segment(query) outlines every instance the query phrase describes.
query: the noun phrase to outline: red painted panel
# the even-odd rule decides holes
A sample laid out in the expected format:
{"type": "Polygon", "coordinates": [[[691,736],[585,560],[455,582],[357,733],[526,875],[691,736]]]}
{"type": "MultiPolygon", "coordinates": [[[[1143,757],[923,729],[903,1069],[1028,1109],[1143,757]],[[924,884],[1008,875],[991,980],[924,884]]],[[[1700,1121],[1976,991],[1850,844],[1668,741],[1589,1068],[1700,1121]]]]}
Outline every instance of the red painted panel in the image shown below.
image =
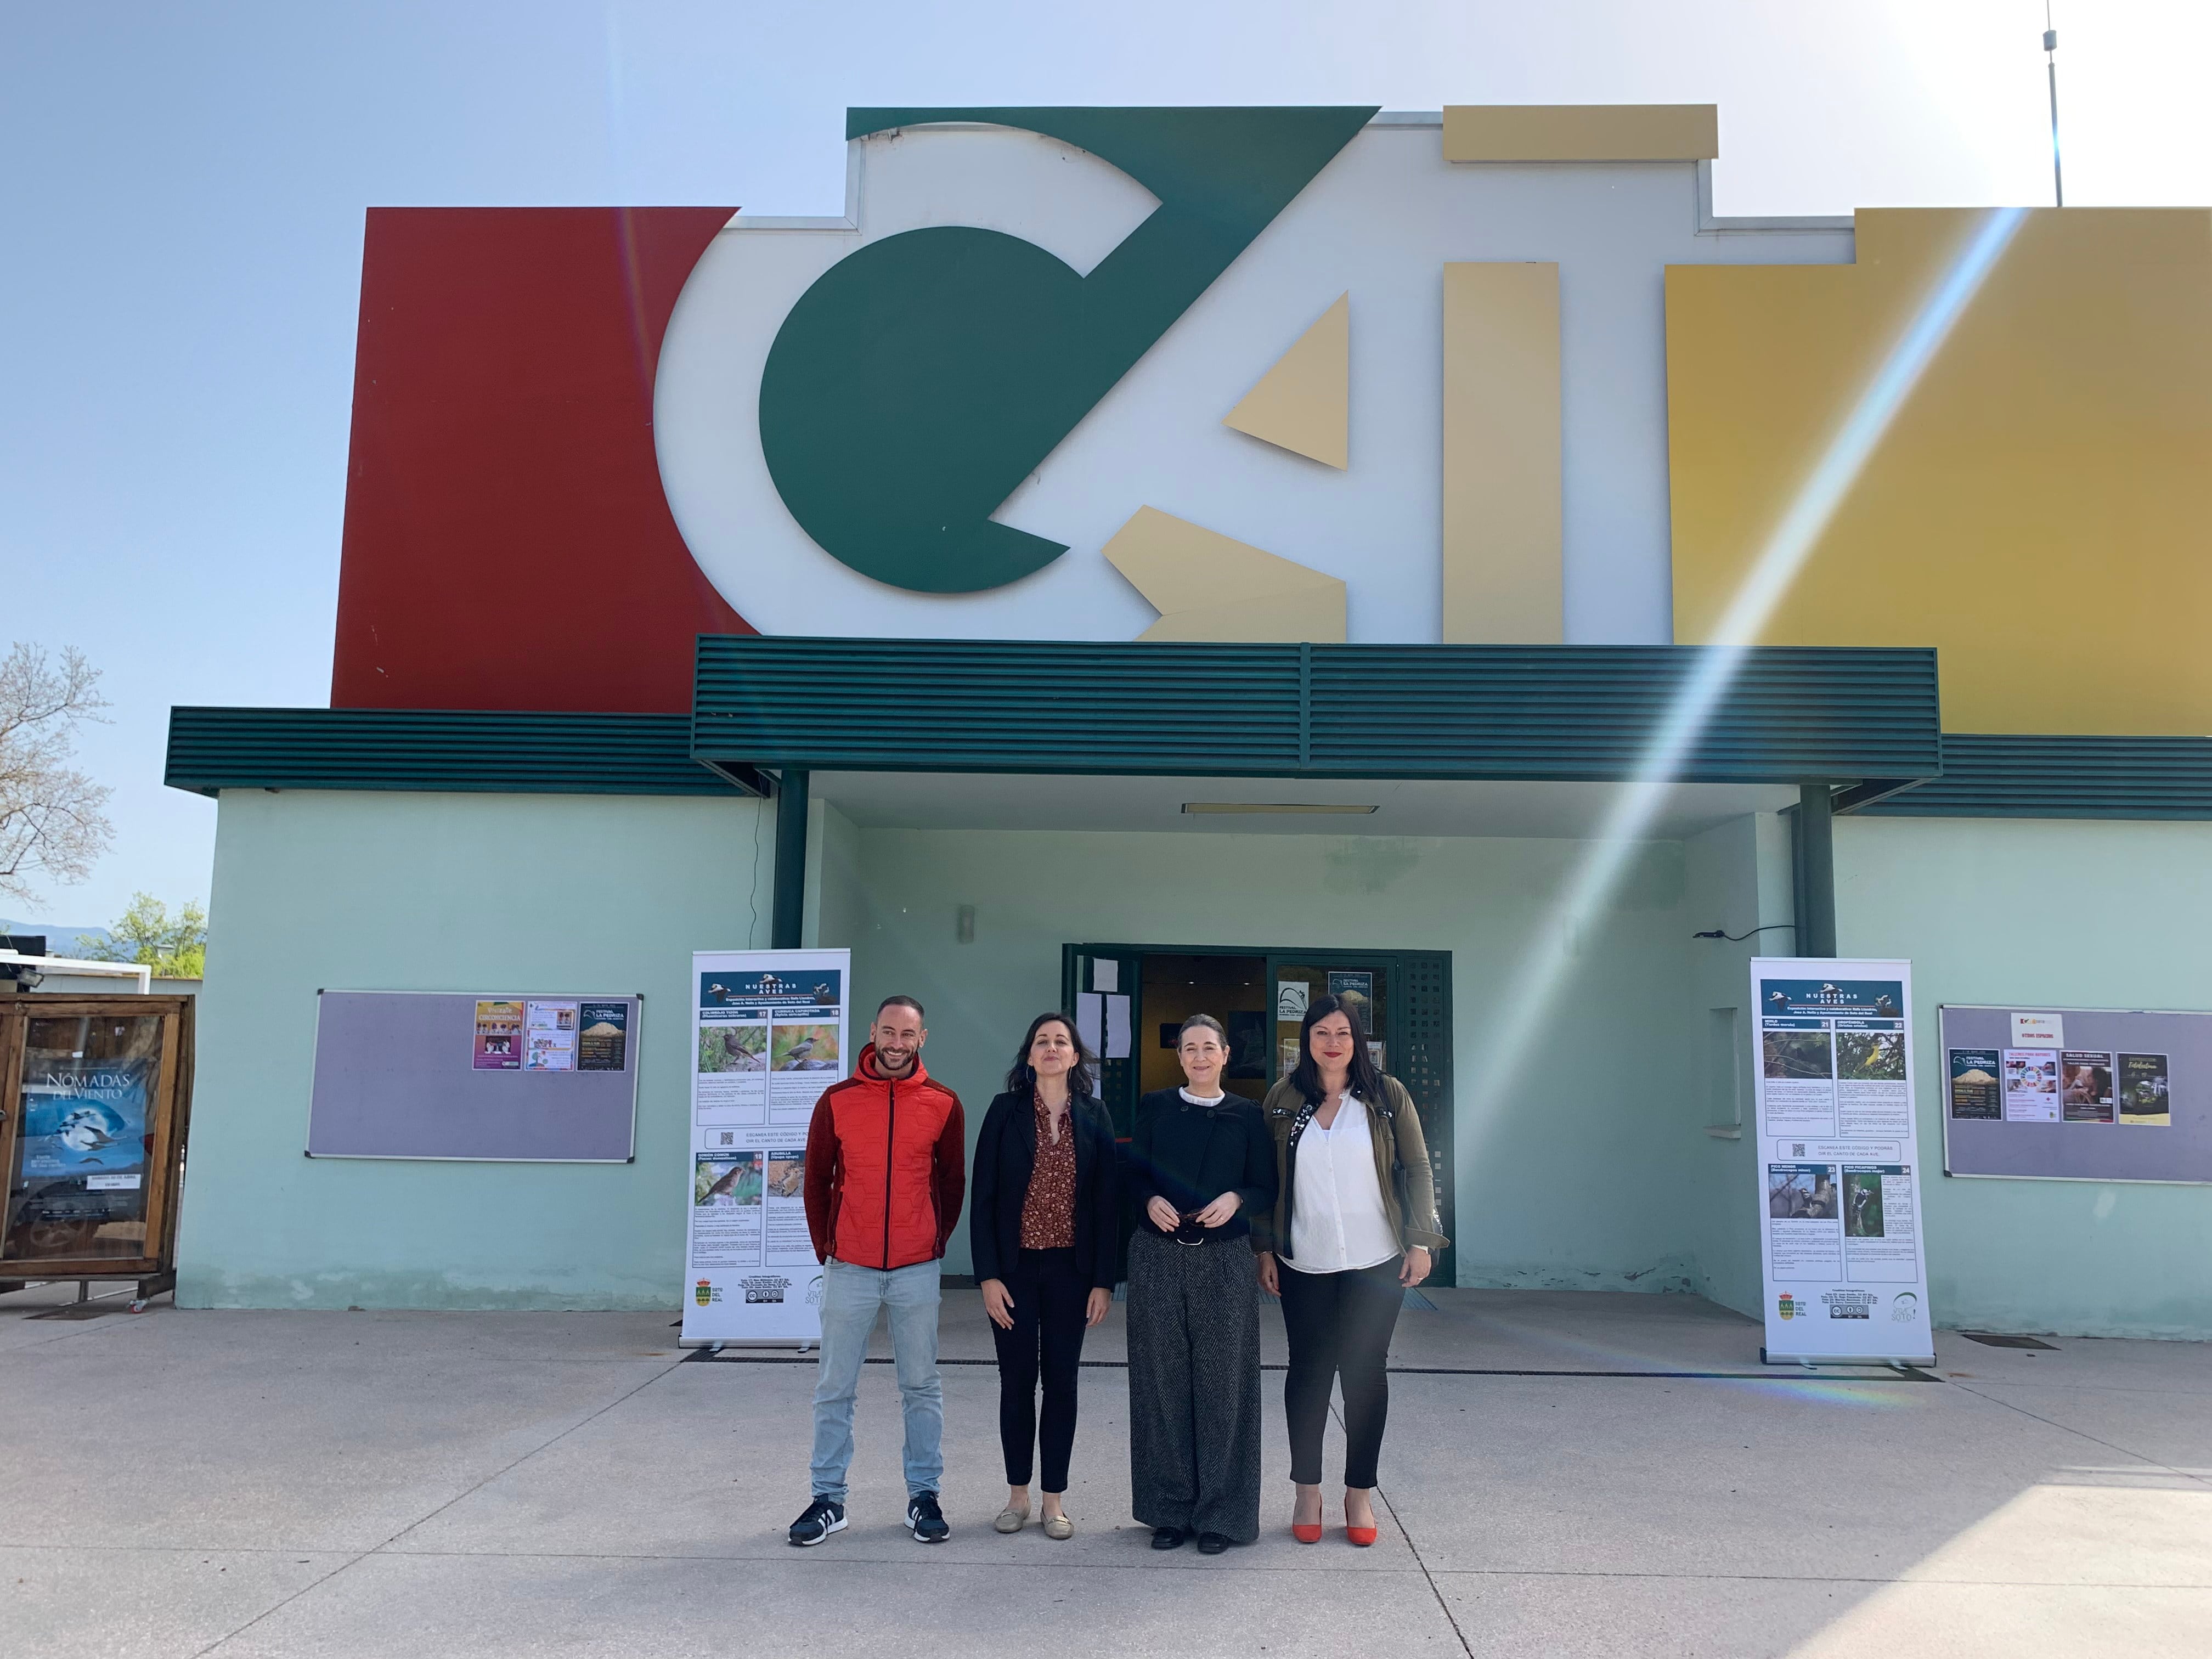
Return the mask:
{"type": "Polygon", "coordinates": [[[695,634],[754,631],[712,587],[692,558],[666,507],[653,445],[652,380],[667,319],[694,264],[734,210],[720,209],[379,209],[368,212],[331,702],[335,707],[672,712],[690,709],[695,634]]]}

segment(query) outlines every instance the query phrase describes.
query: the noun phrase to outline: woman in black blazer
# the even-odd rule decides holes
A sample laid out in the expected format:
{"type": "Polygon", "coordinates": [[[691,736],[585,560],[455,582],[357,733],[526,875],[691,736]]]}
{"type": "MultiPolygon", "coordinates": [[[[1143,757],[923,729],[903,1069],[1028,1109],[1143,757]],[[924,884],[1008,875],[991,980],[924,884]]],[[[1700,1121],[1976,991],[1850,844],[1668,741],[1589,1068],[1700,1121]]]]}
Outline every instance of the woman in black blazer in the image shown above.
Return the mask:
{"type": "Polygon", "coordinates": [[[1091,1092],[1094,1060],[1069,1017],[1051,1012],[1034,1018],[1007,1077],[1007,1091],[993,1100],[978,1133],[970,1200],[971,1256],[994,1334],[1001,1381],[1000,1421],[1010,1494],[995,1530],[1018,1533],[1027,1521],[1033,1448],[1041,1451],[1042,1530],[1054,1540],[1072,1537],[1073,1526],[1062,1507],[1076,1422],[1080,1354],[1085,1330],[1103,1321],[1111,1304],[1118,1241],[1114,1136],[1109,1117],[1091,1092]],[[1041,1422],[1036,1405],[1041,1374],[1044,1397],[1041,1422]]]}

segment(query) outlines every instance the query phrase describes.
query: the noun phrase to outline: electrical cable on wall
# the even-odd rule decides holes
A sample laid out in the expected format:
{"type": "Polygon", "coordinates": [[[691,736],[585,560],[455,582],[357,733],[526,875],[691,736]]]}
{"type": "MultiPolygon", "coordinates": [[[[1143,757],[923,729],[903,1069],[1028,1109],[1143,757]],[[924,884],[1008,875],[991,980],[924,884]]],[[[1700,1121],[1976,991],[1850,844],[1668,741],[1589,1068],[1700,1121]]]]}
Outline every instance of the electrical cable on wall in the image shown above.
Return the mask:
{"type": "Polygon", "coordinates": [[[1752,929],[1741,935],[1731,935],[1718,928],[1694,933],[1691,937],[1696,939],[1721,939],[1731,942],[1740,942],[1750,939],[1761,933],[1779,928],[1794,930],[1796,923],[1784,924],[1770,924],[1752,929]]]}

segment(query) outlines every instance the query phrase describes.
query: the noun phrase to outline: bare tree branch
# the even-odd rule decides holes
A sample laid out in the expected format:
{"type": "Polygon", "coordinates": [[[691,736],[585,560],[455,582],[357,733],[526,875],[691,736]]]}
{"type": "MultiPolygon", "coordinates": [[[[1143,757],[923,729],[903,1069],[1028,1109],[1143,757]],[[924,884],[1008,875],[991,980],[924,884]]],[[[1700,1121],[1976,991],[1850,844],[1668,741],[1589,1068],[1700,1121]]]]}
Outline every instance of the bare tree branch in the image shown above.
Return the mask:
{"type": "Polygon", "coordinates": [[[0,893],[25,901],[34,899],[33,874],[67,883],[82,879],[112,840],[112,830],[103,811],[112,792],[70,765],[78,726],[86,721],[100,721],[106,703],[96,692],[100,674],[74,647],[64,649],[57,664],[43,650],[19,641],[0,661],[0,893]]]}

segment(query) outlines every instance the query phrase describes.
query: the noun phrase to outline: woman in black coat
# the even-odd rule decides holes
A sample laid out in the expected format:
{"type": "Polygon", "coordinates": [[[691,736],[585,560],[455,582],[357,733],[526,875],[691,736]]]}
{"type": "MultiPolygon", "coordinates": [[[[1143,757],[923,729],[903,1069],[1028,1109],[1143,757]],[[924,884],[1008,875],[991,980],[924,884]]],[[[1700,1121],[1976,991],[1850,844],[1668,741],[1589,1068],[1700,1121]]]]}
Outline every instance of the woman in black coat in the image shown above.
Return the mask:
{"type": "Polygon", "coordinates": [[[1034,1018],[1007,1077],[1007,1091],[993,1100],[978,1133],[970,1200],[970,1254],[994,1333],[1001,1380],[1000,1421],[1010,1494],[994,1525],[1000,1533],[1018,1532],[1029,1518],[1032,1449],[1041,1451],[1042,1530],[1054,1540],[1072,1537],[1073,1526],[1062,1507],[1076,1423],[1080,1355],[1085,1330],[1103,1321],[1111,1304],[1118,1241],[1114,1135],[1109,1115],[1091,1093],[1094,1060],[1070,1018],[1051,1012],[1034,1018]],[[1040,1376],[1044,1395],[1042,1419],[1036,1406],[1040,1376]]]}

